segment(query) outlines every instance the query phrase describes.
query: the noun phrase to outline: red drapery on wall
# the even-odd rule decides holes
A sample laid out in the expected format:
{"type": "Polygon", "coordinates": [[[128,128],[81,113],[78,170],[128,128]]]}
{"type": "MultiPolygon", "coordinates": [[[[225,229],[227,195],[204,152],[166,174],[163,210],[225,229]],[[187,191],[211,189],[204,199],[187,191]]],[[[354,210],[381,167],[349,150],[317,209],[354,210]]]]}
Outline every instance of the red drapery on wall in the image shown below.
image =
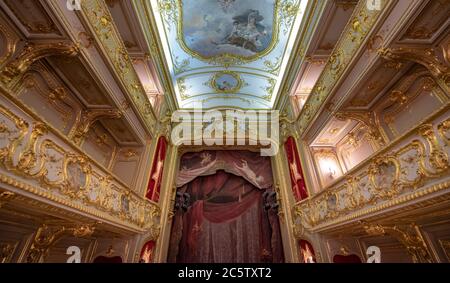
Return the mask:
{"type": "Polygon", "coordinates": [[[308,197],[306,186],[299,156],[295,140],[293,137],[289,137],[285,144],[285,149],[287,157],[289,164],[289,168],[293,193],[296,201],[300,201],[308,197]]]}
{"type": "Polygon", "coordinates": [[[143,247],[140,254],[140,262],[143,263],[151,263],[153,259],[153,254],[154,248],[156,244],[155,241],[148,241],[143,247]]]}
{"type": "Polygon", "coordinates": [[[150,177],[148,184],[147,191],[146,195],[147,199],[157,202],[159,201],[159,197],[161,184],[163,173],[164,163],[166,156],[167,145],[167,141],[165,137],[160,137],[157,146],[152,166],[150,177]]]}
{"type": "Polygon", "coordinates": [[[301,259],[302,259],[304,263],[316,263],[316,261],[315,252],[313,247],[308,241],[304,240],[299,240],[300,253],[301,259]]]}

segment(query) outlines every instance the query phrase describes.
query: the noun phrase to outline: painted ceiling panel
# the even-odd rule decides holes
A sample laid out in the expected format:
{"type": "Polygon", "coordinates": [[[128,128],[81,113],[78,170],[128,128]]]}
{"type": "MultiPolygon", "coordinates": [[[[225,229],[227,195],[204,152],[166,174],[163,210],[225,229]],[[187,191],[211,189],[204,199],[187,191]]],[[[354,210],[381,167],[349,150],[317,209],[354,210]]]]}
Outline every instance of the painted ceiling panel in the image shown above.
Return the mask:
{"type": "Polygon", "coordinates": [[[178,104],[181,109],[239,108],[244,109],[268,109],[272,108],[280,89],[280,85],[306,8],[307,0],[149,0],[148,8],[155,19],[170,77],[178,104]]]}

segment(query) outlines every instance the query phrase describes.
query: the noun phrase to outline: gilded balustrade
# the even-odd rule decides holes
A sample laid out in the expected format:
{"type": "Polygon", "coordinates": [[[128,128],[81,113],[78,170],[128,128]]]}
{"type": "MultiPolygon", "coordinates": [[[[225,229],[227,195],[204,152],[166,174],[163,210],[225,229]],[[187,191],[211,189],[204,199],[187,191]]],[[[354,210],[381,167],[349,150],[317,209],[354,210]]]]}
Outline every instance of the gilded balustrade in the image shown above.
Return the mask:
{"type": "Polygon", "coordinates": [[[130,189],[106,169],[87,156],[83,152],[74,142],[67,139],[56,130],[42,121],[24,106],[17,107],[5,99],[0,102],[0,182],[51,200],[60,205],[77,209],[98,218],[125,226],[133,230],[151,230],[156,238],[159,230],[159,221],[160,209],[156,204],[145,199],[130,189]]]}
{"type": "Polygon", "coordinates": [[[309,199],[296,204],[293,208],[294,216],[294,228],[299,230],[302,226],[307,229],[316,230],[371,214],[371,213],[420,198],[429,194],[450,189],[450,165],[449,161],[450,147],[450,108],[448,104],[403,136],[392,142],[373,156],[347,173],[321,192],[309,199]]]}

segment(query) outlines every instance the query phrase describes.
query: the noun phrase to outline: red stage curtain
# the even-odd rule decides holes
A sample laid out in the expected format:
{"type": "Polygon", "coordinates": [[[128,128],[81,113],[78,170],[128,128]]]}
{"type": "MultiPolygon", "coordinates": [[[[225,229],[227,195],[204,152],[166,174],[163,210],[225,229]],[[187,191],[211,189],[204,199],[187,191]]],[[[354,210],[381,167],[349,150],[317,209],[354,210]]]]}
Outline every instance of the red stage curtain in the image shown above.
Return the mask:
{"type": "Polygon", "coordinates": [[[176,185],[179,189],[199,176],[214,175],[218,170],[223,170],[229,173],[242,177],[259,189],[265,189],[271,187],[273,183],[272,174],[269,157],[263,156],[256,152],[242,151],[204,151],[200,153],[187,153],[183,155],[181,159],[180,170],[177,176],[176,185]]]}
{"type": "Polygon", "coordinates": [[[300,256],[304,263],[316,263],[316,261],[315,252],[313,247],[308,241],[304,240],[299,240],[300,256]]]}
{"type": "Polygon", "coordinates": [[[147,199],[157,202],[159,201],[159,196],[163,173],[164,163],[166,156],[167,145],[167,141],[165,137],[160,137],[157,146],[155,155],[152,166],[150,177],[148,184],[146,196],[147,199]]]}
{"type": "Polygon", "coordinates": [[[169,262],[206,262],[210,263],[217,262],[283,262],[282,248],[277,215],[273,211],[264,211],[262,194],[265,190],[260,190],[243,178],[223,171],[219,171],[214,175],[199,177],[178,190],[180,193],[189,193],[191,205],[185,214],[180,208],[176,213],[173,225],[169,256],[169,262]]]}
{"type": "Polygon", "coordinates": [[[360,257],[354,254],[349,254],[351,255],[335,255],[333,258],[333,263],[362,263],[360,257]]]}
{"type": "Polygon", "coordinates": [[[290,174],[293,193],[296,201],[300,201],[307,198],[308,196],[302,168],[295,140],[293,137],[289,137],[285,144],[285,149],[289,165],[290,174]]]}

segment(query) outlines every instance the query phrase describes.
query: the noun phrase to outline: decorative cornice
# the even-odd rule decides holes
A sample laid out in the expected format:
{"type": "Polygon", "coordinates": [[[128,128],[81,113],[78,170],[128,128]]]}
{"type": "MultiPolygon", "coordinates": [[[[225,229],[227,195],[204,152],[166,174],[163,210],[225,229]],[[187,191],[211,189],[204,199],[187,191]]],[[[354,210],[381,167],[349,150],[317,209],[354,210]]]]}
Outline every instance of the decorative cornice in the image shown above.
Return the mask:
{"type": "Polygon", "coordinates": [[[74,126],[74,131],[70,134],[76,144],[80,144],[86,135],[93,124],[97,121],[101,119],[117,119],[122,118],[123,114],[120,110],[114,109],[90,109],[88,110],[84,110],[81,116],[81,120],[74,126]]]}
{"type": "Polygon", "coordinates": [[[428,69],[431,74],[437,79],[443,80],[447,84],[445,85],[450,85],[450,68],[444,65],[441,61],[436,54],[435,50],[431,49],[421,48],[399,47],[401,48],[380,48],[377,53],[383,58],[390,61],[409,61],[417,63],[423,66],[428,69]]]}
{"type": "Polygon", "coordinates": [[[153,135],[155,128],[155,124],[157,119],[155,115],[151,104],[133,66],[132,62],[126,48],[114,23],[111,15],[105,2],[100,0],[93,0],[91,1],[82,1],[82,9],[81,13],[86,21],[89,27],[94,33],[96,41],[107,60],[114,71],[115,76],[119,79],[119,83],[123,86],[124,92],[131,102],[145,126],[148,132],[153,135]]]}
{"type": "Polygon", "coordinates": [[[324,103],[332,93],[333,89],[356,56],[361,49],[361,46],[380,17],[387,9],[390,1],[382,1],[382,6],[380,10],[370,10],[367,8],[366,1],[359,1],[351,18],[334,49],[323,71],[305,104],[298,118],[298,121],[300,133],[304,132],[315,117],[324,103]]]}
{"type": "Polygon", "coordinates": [[[141,25],[149,28],[144,30],[145,36],[150,52],[149,56],[153,59],[157,68],[160,78],[160,82],[164,90],[165,101],[169,109],[173,111],[179,108],[177,100],[175,97],[175,90],[172,83],[170,83],[171,77],[168,71],[168,66],[164,56],[163,48],[158,35],[156,22],[153,15],[150,11],[150,1],[142,0],[137,1],[131,1],[134,9],[138,15],[138,19],[141,25]]]}
{"type": "Polygon", "coordinates": [[[290,59],[286,68],[286,75],[281,84],[279,93],[274,104],[275,109],[283,110],[284,107],[289,95],[293,90],[291,89],[295,83],[294,82],[297,76],[299,68],[301,67],[302,61],[306,59],[305,54],[311,37],[313,36],[319,21],[327,5],[327,1],[310,1],[311,5],[307,7],[306,14],[304,18],[304,24],[302,33],[298,36],[297,41],[294,47],[295,52],[292,52],[292,58],[290,59]]]}
{"type": "MultiPolygon", "coordinates": [[[[58,196],[49,192],[43,191],[39,188],[25,183],[17,180],[9,176],[0,173],[0,183],[11,186],[15,188],[32,194],[36,197],[39,197],[47,199],[51,201],[55,204],[62,205],[68,208],[76,209],[77,211],[88,214],[92,217],[98,218],[108,222],[114,223],[127,228],[131,230],[136,231],[142,232],[146,230],[137,225],[131,224],[126,221],[120,220],[116,217],[111,216],[110,214],[106,212],[100,211],[94,208],[85,206],[76,202],[58,196]]],[[[15,195],[19,195],[16,192],[15,195]]]]}
{"type": "Polygon", "coordinates": [[[364,229],[368,235],[373,236],[380,236],[389,235],[397,239],[406,249],[412,258],[414,263],[431,263],[433,262],[431,254],[423,237],[420,232],[419,226],[414,223],[409,224],[411,225],[402,225],[388,226],[377,224],[362,223],[364,229]]]}
{"type": "Polygon", "coordinates": [[[38,263],[42,261],[48,254],[50,248],[56,244],[59,240],[65,236],[70,236],[79,238],[90,237],[94,233],[95,229],[95,224],[84,224],[74,225],[69,223],[64,225],[52,225],[44,224],[39,227],[35,235],[31,246],[26,259],[27,263],[38,263]]]}
{"type": "Polygon", "coordinates": [[[376,123],[373,113],[368,111],[362,110],[355,110],[351,111],[340,111],[335,114],[336,119],[343,121],[348,119],[353,120],[359,122],[363,124],[368,128],[368,132],[370,136],[370,138],[374,140],[380,147],[385,145],[388,141],[388,138],[384,135],[382,133],[376,123]]]}
{"type": "Polygon", "coordinates": [[[3,69],[1,73],[2,76],[1,81],[6,84],[10,82],[15,78],[21,75],[26,72],[33,63],[40,59],[51,56],[67,56],[71,57],[76,56],[79,52],[79,47],[75,44],[71,42],[48,43],[28,42],[23,49],[19,55],[3,69]]]}
{"type": "Polygon", "coordinates": [[[11,192],[5,191],[1,192],[0,193],[0,208],[2,208],[4,204],[12,199],[15,195],[16,194],[11,192]]]}

